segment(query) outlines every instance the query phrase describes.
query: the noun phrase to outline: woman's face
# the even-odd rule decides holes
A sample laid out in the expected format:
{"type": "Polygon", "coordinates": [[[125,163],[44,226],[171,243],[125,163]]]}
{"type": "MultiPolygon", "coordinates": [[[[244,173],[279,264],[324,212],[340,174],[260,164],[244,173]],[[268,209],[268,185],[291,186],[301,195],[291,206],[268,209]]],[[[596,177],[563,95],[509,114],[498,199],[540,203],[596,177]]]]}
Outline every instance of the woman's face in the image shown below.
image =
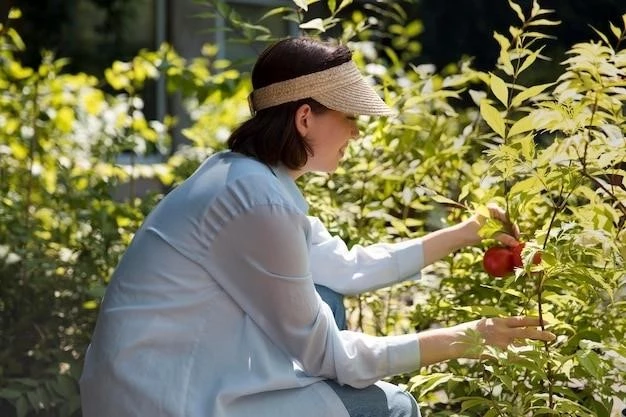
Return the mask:
{"type": "Polygon", "coordinates": [[[333,110],[329,110],[322,113],[313,113],[308,105],[303,105],[296,113],[296,126],[311,148],[313,154],[309,156],[308,161],[303,169],[306,173],[311,171],[324,172],[333,172],[337,167],[340,160],[343,156],[349,141],[357,137],[359,133],[355,116],[350,115],[333,110]]]}

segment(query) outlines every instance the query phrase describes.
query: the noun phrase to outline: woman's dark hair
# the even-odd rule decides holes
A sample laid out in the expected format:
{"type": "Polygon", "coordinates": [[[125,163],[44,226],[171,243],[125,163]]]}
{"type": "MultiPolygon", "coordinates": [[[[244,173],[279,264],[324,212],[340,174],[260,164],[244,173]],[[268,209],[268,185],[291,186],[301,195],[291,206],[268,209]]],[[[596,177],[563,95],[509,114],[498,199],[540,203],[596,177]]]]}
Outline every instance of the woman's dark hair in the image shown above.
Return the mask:
{"type": "MultiPolygon", "coordinates": [[[[245,122],[234,131],[228,140],[228,145],[231,150],[253,157],[271,166],[282,164],[291,169],[298,169],[305,165],[312,150],[296,129],[294,118],[297,110],[302,104],[309,104],[314,113],[323,113],[329,109],[310,98],[300,100],[279,105],[258,111],[252,118],[245,122]]],[[[251,75],[253,89],[264,87],[274,83],[291,79],[337,66],[351,60],[351,52],[347,47],[320,42],[307,38],[290,38],[279,41],[267,48],[258,58],[251,75]]]]}

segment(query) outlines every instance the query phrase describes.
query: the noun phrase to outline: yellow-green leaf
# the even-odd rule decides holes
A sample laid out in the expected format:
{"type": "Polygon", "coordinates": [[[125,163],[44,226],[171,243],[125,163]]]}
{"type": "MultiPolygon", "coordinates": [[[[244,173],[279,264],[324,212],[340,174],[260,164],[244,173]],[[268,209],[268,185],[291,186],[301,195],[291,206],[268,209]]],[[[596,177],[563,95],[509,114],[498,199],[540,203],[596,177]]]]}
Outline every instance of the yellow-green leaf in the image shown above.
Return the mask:
{"type": "Polygon", "coordinates": [[[28,148],[22,144],[18,142],[12,142],[9,146],[14,157],[18,160],[23,160],[27,158],[29,153],[28,148]]]}
{"type": "Polygon", "coordinates": [[[327,1],[328,7],[331,13],[334,13],[336,9],[336,0],[329,0],[327,1]]]}
{"type": "Polygon", "coordinates": [[[293,3],[301,9],[305,11],[308,11],[308,1],[306,0],[293,0],[293,3]]]}
{"type": "Polygon", "coordinates": [[[530,87],[527,89],[521,92],[516,96],[513,99],[511,103],[511,107],[515,107],[520,105],[526,100],[539,94],[552,85],[554,83],[548,83],[546,84],[542,84],[530,87]]]}
{"type": "Polygon", "coordinates": [[[534,17],[538,15],[541,9],[538,3],[538,0],[533,0],[533,3],[531,11],[531,17],[534,17]]]}
{"type": "Polygon", "coordinates": [[[89,182],[88,178],[84,177],[78,177],[74,182],[74,189],[80,191],[84,190],[89,186],[89,182]]]}
{"type": "Polygon", "coordinates": [[[612,32],[618,40],[620,40],[622,35],[622,30],[610,22],[610,28],[612,32]]]}
{"type": "Polygon", "coordinates": [[[498,61],[501,65],[500,67],[507,75],[512,76],[515,74],[515,71],[511,61],[510,55],[507,50],[503,49],[501,49],[499,57],[499,61],[498,61]]]}
{"type": "Polygon", "coordinates": [[[531,116],[525,116],[514,123],[509,131],[508,136],[511,137],[522,133],[527,132],[533,129],[532,120],[531,116]]]}
{"type": "Polygon", "coordinates": [[[525,179],[514,184],[511,188],[509,192],[510,195],[531,194],[536,194],[543,190],[544,186],[538,178],[533,176],[529,178],[525,179]]]}
{"type": "Polygon", "coordinates": [[[56,118],[56,122],[57,128],[63,132],[67,133],[71,131],[75,120],[75,114],[73,109],[69,107],[62,107],[57,113],[56,118]]]}
{"type": "Polygon", "coordinates": [[[532,133],[519,140],[519,142],[521,145],[522,155],[525,159],[530,160],[534,158],[535,152],[535,147],[534,136],[532,133]]]}
{"type": "Polygon", "coordinates": [[[21,18],[22,14],[21,10],[17,8],[11,8],[8,15],[8,19],[17,19],[21,18]]]}
{"type": "Polygon", "coordinates": [[[339,12],[346,7],[351,4],[352,4],[353,0],[342,0],[342,1],[339,6],[337,10],[337,14],[339,12]]]}
{"type": "Polygon", "coordinates": [[[480,105],[480,111],[481,115],[487,124],[499,135],[504,138],[505,136],[505,123],[503,118],[496,108],[491,105],[485,100],[483,100],[480,105]]]}
{"type": "Polygon", "coordinates": [[[321,32],[325,32],[326,29],[324,25],[324,21],[320,18],[315,18],[307,22],[301,24],[300,27],[302,29],[313,29],[317,30],[321,32]]]}
{"type": "Polygon", "coordinates": [[[33,70],[28,67],[24,67],[19,63],[14,61],[10,61],[8,65],[8,71],[9,75],[16,79],[24,79],[29,77],[33,74],[33,70]]]}
{"type": "Polygon", "coordinates": [[[554,26],[558,25],[562,22],[560,21],[556,21],[545,19],[538,19],[528,23],[528,26],[554,26]]]}
{"type": "Polygon", "coordinates": [[[512,9],[514,10],[521,22],[525,22],[525,17],[520,6],[512,1],[513,0],[509,0],[509,4],[512,9]]]}
{"type": "Polygon", "coordinates": [[[504,50],[508,50],[510,46],[510,41],[506,37],[499,33],[494,31],[493,38],[497,41],[500,46],[500,48],[504,50]]]}
{"type": "Polygon", "coordinates": [[[101,90],[94,89],[84,94],[83,99],[84,107],[87,112],[92,115],[98,114],[105,104],[105,100],[104,95],[101,90]]]}
{"type": "Polygon", "coordinates": [[[55,167],[49,167],[42,172],[42,177],[46,191],[53,194],[56,189],[57,181],[57,171],[55,167]]]}
{"type": "Polygon", "coordinates": [[[437,202],[441,204],[449,205],[458,207],[462,208],[466,208],[463,205],[453,200],[442,195],[437,194],[432,196],[432,199],[437,202]]]}
{"type": "Polygon", "coordinates": [[[118,90],[122,90],[130,85],[129,78],[109,68],[105,70],[105,79],[113,89],[118,90]]]}
{"type": "Polygon", "coordinates": [[[529,55],[526,58],[520,67],[518,71],[518,74],[522,73],[522,72],[533,64],[536,60],[540,53],[543,48],[533,52],[529,55]]]}
{"type": "Polygon", "coordinates": [[[503,103],[506,108],[508,105],[508,89],[505,82],[499,77],[491,72],[490,77],[490,87],[495,96],[503,103]]]}

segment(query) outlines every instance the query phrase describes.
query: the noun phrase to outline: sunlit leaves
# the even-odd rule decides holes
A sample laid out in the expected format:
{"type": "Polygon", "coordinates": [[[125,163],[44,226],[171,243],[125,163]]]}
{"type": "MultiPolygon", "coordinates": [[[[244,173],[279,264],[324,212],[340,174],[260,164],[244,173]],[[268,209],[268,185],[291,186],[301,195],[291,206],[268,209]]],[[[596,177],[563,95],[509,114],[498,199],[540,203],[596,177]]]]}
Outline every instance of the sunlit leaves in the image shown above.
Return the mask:
{"type": "Polygon", "coordinates": [[[480,111],[481,115],[485,121],[493,131],[502,137],[505,137],[505,124],[504,119],[500,113],[495,107],[490,104],[484,99],[480,104],[480,111]]]}
{"type": "Polygon", "coordinates": [[[518,120],[513,124],[508,133],[509,137],[512,137],[522,133],[525,133],[535,128],[533,124],[533,120],[531,116],[525,116],[518,120]]]}
{"type": "Polygon", "coordinates": [[[308,5],[313,2],[307,0],[292,0],[295,5],[299,8],[305,11],[309,10],[308,9],[308,5]]]}
{"type": "Polygon", "coordinates": [[[513,97],[511,104],[512,107],[517,107],[522,104],[527,100],[531,98],[535,97],[545,91],[549,87],[554,83],[545,83],[547,84],[542,84],[526,88],[522,91],[513,97]]]}
{"type": "Polygon", "coordinates": [[[516,3],[511,0],[509,0],[509,5],[514,11],[519,19],[522,23],[526,21],[526,19],[524,15],[521,7],[516,3]]]}
{"type": "Polygon", "coordinates": [[[509,91],[507,86],[505,82],[501,78],[494,74],[490,74],[490,86],[493,93],[506,108],[508,105],[508,99],[509,91]]]}
{"type": "Polygon", "coordinates": [[[316,30],[320,32],[324,32],[326,31],[326,27],[323,19],[319,18],[315,18],[308,21],[301,24],[300,23],[300,28],[303,29],[316,30]]]}

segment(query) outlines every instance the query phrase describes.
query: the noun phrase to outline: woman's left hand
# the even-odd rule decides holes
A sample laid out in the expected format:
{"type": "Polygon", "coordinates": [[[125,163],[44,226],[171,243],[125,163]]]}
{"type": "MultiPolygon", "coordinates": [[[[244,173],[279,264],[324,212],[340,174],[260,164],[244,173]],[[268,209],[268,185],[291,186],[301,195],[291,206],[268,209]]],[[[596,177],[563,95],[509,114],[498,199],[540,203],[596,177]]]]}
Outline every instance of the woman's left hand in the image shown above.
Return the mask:
{"type": "MultiPolygon", "coordinates": [[[[518,226],[511,222],[506,213],[502,208],[495,204],[488,204],[487,207],[491,218],[500,222],[503,226],[504,231],[493,236],[497,240],[503,244],[511,247],[519,244],[520,232],[518,226]]],[[[478,232],[487,220],[487,218],[480,214],[476,214],[466,221],[466,228],[471,244],[479,244],[482,239],[478,232]]]]}

